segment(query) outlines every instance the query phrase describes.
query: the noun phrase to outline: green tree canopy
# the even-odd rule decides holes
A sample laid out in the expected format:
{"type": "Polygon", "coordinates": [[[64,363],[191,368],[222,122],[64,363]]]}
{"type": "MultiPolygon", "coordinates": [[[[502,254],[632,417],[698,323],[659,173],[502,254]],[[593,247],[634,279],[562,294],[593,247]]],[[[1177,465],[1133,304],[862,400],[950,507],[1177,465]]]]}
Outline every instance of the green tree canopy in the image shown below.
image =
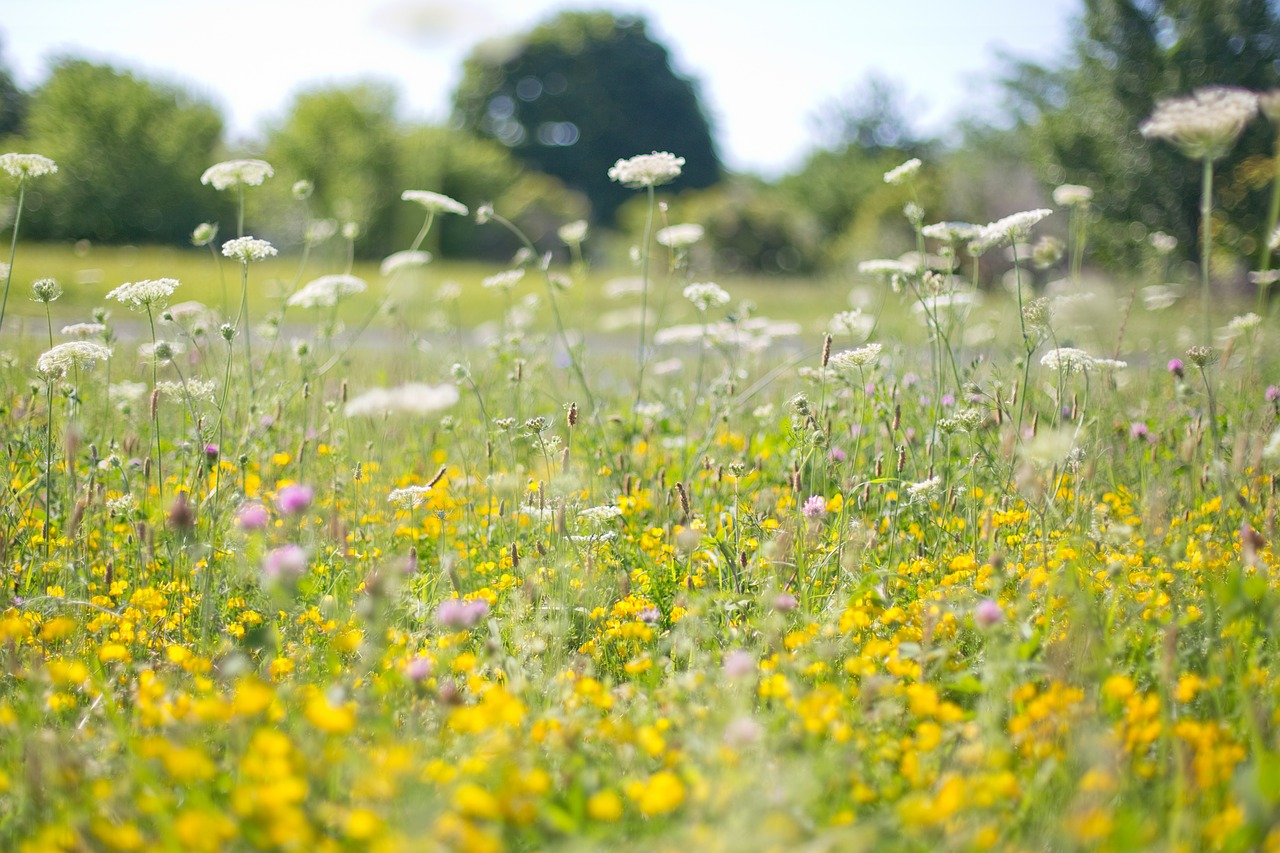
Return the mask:
{"type": "Polygon", "coordinates": [[[721,166],[695,84],[673,72],[667,49],[650,37],[644,18],[616,17],[608,12],[567,12],[538,27],[512,45],[492,43],[479,46],[465,62],[463,80],[455,94],[455,117],[463,128],[500,141],[534,168],[557,177],[589,198],[597,218],[612,223],[617,209],[633,192],[609,181],[607,171],[619,159],[653,151],[669,151],[687,160],[677,188],[700,188],[712,185],[721,177],[721,166]]]}
{"type": "Polygon", "coordinates": [[[0,138],[21,133],[24,124],[28,103],[28,97],[15,82],[11,72],[6,65],[0,62],[0,138]]]}
{"type": "MultiPolygon", "coordinates": [[[[1042,177],[1049,183],[1083,183],[1095,189],[1094,202],[1108,228],[1098,229],[1094,243],[1105,260],[1131,259],[1135,246],[1133,237],[1154,229],[1174,234],[1186,249],[1197,245],[1199,170],[1169,144],[1143,139],[1138,128],[1160,98],[1187,94],[1199,86],[1228,85],[1264,91],[1280,84],[1280,18],[1269,0],[1086,0],[1082,27],[1075,43],[1075,64],[1062,70],[1023,64],[1010,84],[1015,112],[1029,135],[1042,177]]],[[[1220,244],[1253,252],[1265,218],[1266,192],[1276,168],[1270,158],[1276,129],[1260,118],[1251,125],[1231,154],[1217,164],[1220,244]]]]}
{"type": "Polygon", "coordinates": [[[84,238],[106,242],[186,242],[193,227],[219,202],[214,191],[200,184],[201,173],[212,163],[224,124],[216,108],[176,87],[140,79],[131,73],[77,59],[58,60],[46,80],[33,94],[27,119],[26,141],[32,150],[56,160],[60,172],[34,187],[28,198],[31,216],[23,221],[24,235],[36,238],[84,238]]]}

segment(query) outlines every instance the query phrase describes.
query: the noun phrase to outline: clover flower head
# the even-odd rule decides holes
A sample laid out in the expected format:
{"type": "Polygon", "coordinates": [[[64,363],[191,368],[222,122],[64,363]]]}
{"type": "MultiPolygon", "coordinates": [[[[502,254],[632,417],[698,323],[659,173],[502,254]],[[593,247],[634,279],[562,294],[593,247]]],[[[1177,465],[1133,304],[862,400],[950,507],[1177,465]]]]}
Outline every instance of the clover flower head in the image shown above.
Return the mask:
{"type": "Polygon", "coordinates": [[[485,599],[479,598],[467,601],[461,599],[453,598],[441,602],[436,611],[436,620],[441,626],[454,629],[470,628],[479,622],[488,612],[488,603],[485,599]]]}
{"type": "Polygon", "coordinates": [[[267,582],[290,584],[297,581],[307,571],[309,560],[306,552],[300,545],[290,543],[273,549],[265,556],[262,566],[263,577],[267,582]]]}
{"type": "Polygon", "coordinates": [[[806,500],[801,508],[801,512],[807,518],[813,519],[822,517],[826,512],[827,500],[821,495],[813,495],[806,500]]]}
{"type": "Polygon", "coordinates": [[[619,159],[608,171],[609,179],[630,188],[639,188],[663,185],[671,182],[680,175],[685,159],[666,152],[655,152],[648,154],[637,155],[627,159],[619,159]]]}
{"type": "Polygon", "coordinates": [[[11,176],[22,179],[56,173],[59,169],[52,159],[36,154],[10,152],[0,155],[0,168],[11,176]]]}
{"type": "Polygon", "coordinates": [[[1197,89],[1189,96],[1158,101],[1153,114],[1138,127],[1144,137],[1167,140],[1190,158],[1216,160],[1225,155],[1235,143],[1246,125],[1256,114],[1259,106],[1258,97],[1254,92],[1239,88],[1217,86],[1197,89]]]}
{"type": "Polygon", "coordinates": [[[223,244],[221,251],[224,256],[237,260],[244,264],[264,260],[277,254],[277,250],[267,241],[255,238],[251,236],[245,236],[228,241],[223,244]]]}
{"type": "Polygon", "coordinates": [[[431,213],[452,214],[466,216],[469,212],[467,206],[448,196],[435,192],[423,190],[404,190],[401,196],[402,200],[418,204],[431,213]]]}
{"type": "Polygon", "coordinates": [[[258,186],[264,183],[266,179],[274,175],[273,167],[268,163],[259,159],[237,159],[221,162],[209,167],[201,176],[201,183],[212,187],[219,191],[239,186],[258,186]]]}
{"type": "Polygon", "coordinates": [[[698,311],[705,312],[711,307],[718,307],[728,304],[731,299],[730,294],[717,284],[710,282],[704,283],[694,283],[684,287],[683,296],[691,302],[698,311]]]}

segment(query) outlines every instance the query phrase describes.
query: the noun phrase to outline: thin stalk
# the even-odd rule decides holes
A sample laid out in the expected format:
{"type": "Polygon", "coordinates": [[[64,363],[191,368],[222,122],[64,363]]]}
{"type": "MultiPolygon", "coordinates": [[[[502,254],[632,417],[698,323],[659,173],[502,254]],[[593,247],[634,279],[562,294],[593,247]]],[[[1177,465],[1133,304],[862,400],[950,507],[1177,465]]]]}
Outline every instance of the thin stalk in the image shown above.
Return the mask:
{"type": "Polygon", "coordinates": [[[631,428],[630,432],[634,435],[636,431],[638,416],[637,410],[642,399],[642,390],[645,367],[646,318],[648,305],[650,250],[655,204],[655,189],[650,183],[647,187],[648,205],[641,258],[641,272],[642,288],[637,360],[638,364],[636,391],[631,428]]]}
{"type": "Polygon", "coordinates": [[[19,231],[19,227],[25,198],[25,178],[19,182],[19,192],[17,208],[11,242],[11,247],[5,279],[3,297],[0,301],[0,330],[2,330],[9,291],[12,278],[13,263],[16,252],[16,245],[19,231]]]}
{"type": "Polygon", "coordinates": [[[1203,165],[1201,208],[1202,241],[1201,252],[1201,293],[1202,313],[1204,321],[1204,346],[1212,345],[1212,329],[1210,289],[1211,224],[1213,170],[1212,159],[1206,156],[1203,165]]]}

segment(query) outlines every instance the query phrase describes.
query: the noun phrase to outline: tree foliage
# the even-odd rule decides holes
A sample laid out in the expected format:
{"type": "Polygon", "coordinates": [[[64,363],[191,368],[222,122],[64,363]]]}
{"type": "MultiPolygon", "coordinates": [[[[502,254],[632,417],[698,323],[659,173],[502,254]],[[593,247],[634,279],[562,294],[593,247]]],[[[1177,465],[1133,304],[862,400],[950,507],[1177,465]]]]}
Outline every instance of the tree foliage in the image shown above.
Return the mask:
{"type": "Polygon", "coordinates": [[[8,67],[0,62],[0,138],[21,133],[24,125],[28,104],[28,96],[16,83],[8,67]]]}
{"type": "Polygon", "coordinates": [[[667,49],[651,38],[643,18],[617,17],[607,12],[565,12],[522,37],[514,46],[491,43],[478,47],[464,63],[464,77],[454,97],[456,119],[463,128],[500,141],[534,168],[557,177],[589,198],[597,218],[612,223],[616,210],[633,192],[608,181],[607,172],[616,160],[651,151],[669,151],[687,160],[678,188],[707,188],[721,178],[721,168],[709,123],[701,107],[696,85],[673,71],[667,49]]]}
{"type": "MultiPolygon", "coordinates": [[[[1161,97],[1180,96],[1207,85],[1229,85],[1264,91],[1280,85],[1280,20],[1269,0],[1086,0],[1083,25],[1075,43],[1075,65],[1061,70],[1022,64],[1010,84],[1015,112],[1029,135],[1042,177],[1049,183],[1082,183],[1095,189],[1094,202],[1107,228],[1095,229],[1094,243],[1104,259],[1118,261],[1134,255],[1134,237],[1156,228],[1174,234],[1185,248],[1195,247],[1200,185],[1198,168],[1167,144],[1145,140],[1137,129],[1161,97]]],[[[1264,219],[1266,188],[1276,170],[1271,159],[1275,130],[1261,119],[1253,122],[1229,157],[1218,163],[1219,243],[1251,252],[1264,219]]]]}
{"type": "Polygon", "coordinates": [[[55,63],[46,81],[32,94],[25,138],[32,149],[57,161],[60,172],[34,187],[27,200],[32,215],[23,222],[24,234],[31,237],[85,239],[107,242],[185,242],[204,214],[220,204],[214,192],[200,184],[201,172],[211,164],[222,130],[222,119],[214,107],[176,87],[139,79],[131,73],[77,59],[63,59],[55,63]]]}

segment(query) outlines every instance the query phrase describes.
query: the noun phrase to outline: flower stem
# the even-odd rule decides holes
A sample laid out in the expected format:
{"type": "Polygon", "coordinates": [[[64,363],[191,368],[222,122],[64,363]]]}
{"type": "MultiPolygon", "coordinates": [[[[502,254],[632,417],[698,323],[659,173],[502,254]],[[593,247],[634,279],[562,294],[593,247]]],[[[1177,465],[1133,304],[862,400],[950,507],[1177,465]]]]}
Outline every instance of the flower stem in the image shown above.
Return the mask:
{"type": "Polygon", "coordinates": [[[1210,289],[1210,271],[1209,266],[1211,254],[1211,222],[1213,171],[1212,158],[1206,157],[1203,164],[1203,172],[1201,206],[1202,243],[1201,248],[1201,291],[1202,313],[1204,321],[1204,345],[1212,345],[1212,327],[1210,289]]]}
{"type": "Polygon", "coordinates": [[[0,329],[2,329],[12,276],[13,262],[16,252],[16,246],[19,230],[20,221],[25,197],[25,179],[19,183],[19,195],[12,236],[9,260],[6,272],[3,297],[0,301],[0,329]]]}

